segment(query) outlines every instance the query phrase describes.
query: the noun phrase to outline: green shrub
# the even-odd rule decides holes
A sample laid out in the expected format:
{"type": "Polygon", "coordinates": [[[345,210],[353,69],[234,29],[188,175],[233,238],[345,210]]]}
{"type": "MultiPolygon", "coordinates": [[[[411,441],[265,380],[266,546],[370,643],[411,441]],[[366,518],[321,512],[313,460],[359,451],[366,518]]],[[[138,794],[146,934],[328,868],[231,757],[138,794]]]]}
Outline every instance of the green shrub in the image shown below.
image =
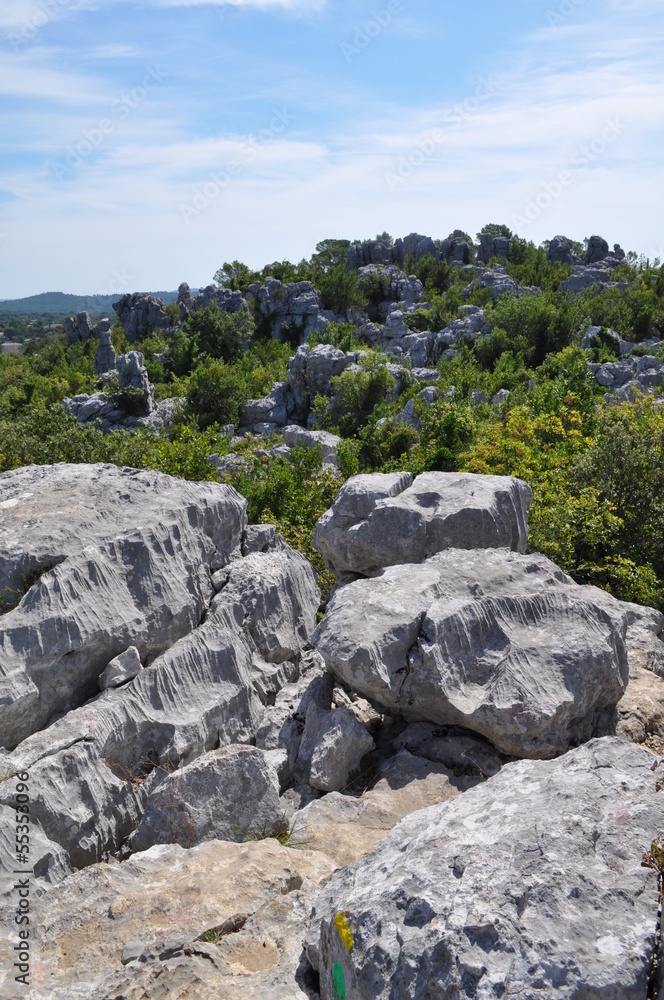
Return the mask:
{"type": "Polygon", "coordinates": [[[184,325],[183,334],[195,342],[197,354],[229,363],[235,360],[247,349],[254,333],[254,324],[251,315],[242,309],[232,315],[223,311],[217,303],[213,302],[208,306],[191,314],[184,325]]]}
{"type": "Polygon", "coordinates": [[[195,418],[200,428],[208,428],[216,423],[221,425],[239,422],[241,408],[249,398],[246,381],[241,372],[221,361],[206,360],[196,368],[189,381],[187,389],[187,411],[190,416],[195,418]]]}

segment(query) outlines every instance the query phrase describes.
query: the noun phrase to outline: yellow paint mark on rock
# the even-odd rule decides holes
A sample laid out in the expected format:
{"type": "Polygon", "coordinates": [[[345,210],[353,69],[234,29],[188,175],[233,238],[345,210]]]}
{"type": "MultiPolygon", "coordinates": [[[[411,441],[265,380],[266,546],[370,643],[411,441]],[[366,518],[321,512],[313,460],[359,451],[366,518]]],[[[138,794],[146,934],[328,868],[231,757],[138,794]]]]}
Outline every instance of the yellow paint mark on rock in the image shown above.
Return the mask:
{"type": "Polygon", "coordinates": [[[347,952],[349,952],[353,946],[354,940],[346,919],[343,913],[338,912],[334,921],[334,925],[345,947],[347,952]]]}

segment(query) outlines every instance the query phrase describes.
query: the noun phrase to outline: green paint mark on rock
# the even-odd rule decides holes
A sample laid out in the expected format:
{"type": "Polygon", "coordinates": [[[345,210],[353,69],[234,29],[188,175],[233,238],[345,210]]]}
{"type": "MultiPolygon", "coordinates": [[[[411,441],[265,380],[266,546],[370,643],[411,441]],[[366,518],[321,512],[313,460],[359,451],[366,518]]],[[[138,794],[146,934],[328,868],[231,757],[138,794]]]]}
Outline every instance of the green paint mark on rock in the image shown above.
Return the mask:
{"type": "Polygon", "coordinates": [[[333,984],[336,995],[340,1000],[346,1000],[346,990],[344,972],[341,963],[337,962],[333,964],[332,976],[333,984]]]}

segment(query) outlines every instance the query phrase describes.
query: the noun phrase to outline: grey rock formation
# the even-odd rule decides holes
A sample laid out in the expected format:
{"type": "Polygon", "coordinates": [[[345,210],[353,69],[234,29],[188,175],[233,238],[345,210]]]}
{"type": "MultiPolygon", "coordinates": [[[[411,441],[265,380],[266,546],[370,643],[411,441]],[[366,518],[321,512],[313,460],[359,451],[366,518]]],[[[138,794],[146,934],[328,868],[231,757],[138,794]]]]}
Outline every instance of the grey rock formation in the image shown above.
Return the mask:
{"type": "Polygon", "coordinates": [[[318,521],[314,534],[314,546],[320,551],[329,567],[337,574],[348,572],[370,574],[382,567],[405,562],[420,562],[437,552],[450,547],[464,549],[506,546],[520,552],[525,551],[527,539],[527,515],[532,497],[528,484],[514,478],[451,473],[424,473],[413,481],[409,474],[375,474],[352,477],[344,484],[331,509],[318,521]]]}
{"type": "Polygon", "coordinates": [[[237,745],[224,747],[204,754],[185,767],[166,774],[149,797],[139,826],[130,839],[130,846],[133,851],[143,851],[155,844],[176,844],[188,848],[207,840],[224,840],[243,842],[250,838],[261,839],[272,834],[278,825],[280,817],[279,782],[265,752],[255,747],[237,745]]]}
{"type": "Polygon", "coordinates": [[[276,695],[273,705],[267,705],[256,733],[256,746],[267,751],[285,751],[287,761],[287,772],[284,779],[298,783],[308,782],[311,752],[306,746],[302,758],[298,760],[308,711],[312,705],[319,710],[330,712],[333,688],[333,678],[326,670],[322,657],[316,651],[303,655],[300,665],[300,676],[284,686],[276,695]]]}
{"type": "Polygon", "coordinates": [[[515,279],[507,274],[503,267],[499,266],[490,269],[476,266],[474,279],[463,290],[464,297],[468,297],[473,290],[491,288],[494,301],[505,294],[510,294],[517,298],[526,295],[538,294],[541,289],[531,286],[523,286],[515,279]]]}
{"type": "Polygon", "coordinates": [[[564,236],[558,235],[551,240],[547,256],[551,263],[569,264],[580,263],[578,256],[574,251],[571,240],[564,236]]]}
{"type": "Polygon", "coordinates": [[[413,998],[545,997],[549,1000],[601,999],[642,1000],[659,946],[657,935],[659,895],[657,871],[642,865],[644,853],[664,821],[664,800],[657,794],[651,754],[611,738],[592,742],[550,763],[523,762],[507,765],[496,777],[468,793],[402,820],[369,855],[332,877],[318,897],[306,945],[310,960],[320,971],[321,1000],[334,1000],[344,993],[358,1000],[389,1000],[413,998]]]}
{"type": "Polygon", "coordinates": [[[239,433],[250,432],[256,434],[271,433],[284,426],[288,421],[289,398],[287,392],[287,383],[274,383],[268,396],[260,399],[249,400],[241,409],[240,422],[238,429],[239,433]]]}
{"type": "Polygon", "coordinates": [[[652,394],[664,386],[664,363],[655,355],[643,355],[645,356],[626,357],[619,361],[590,366],[597,383],[607,389],[605,400],[611,402],[632,401],[642,394],[652,394]]]}
{"type": "Polygon", "coordinates": [[[592,264],[600,262],[609,256],[609,246],[606,240],[599,236],[595,235],[589,238],[586,254],[586,264],[592,264]]]}
{"type": "Polygon", "coordinates": [[[322,452],[323,465],[336,468],[338,464],[338,449],[342,442],[341,438],[328,432],[307,430],[296,425],[284,427],[283,434],[284,443],[290,448],[298,447],[307,449],[321,446],[322,452]]]}
{"type": "Polygon", "coordinates": [[[140,671],[142,667],[139,650],[134,646],[129,646],[126,650],[111,660],[99,678],[99,686],[102,691],[111,687],[117,687],[133,679],[140,671]]]}
{"type": "Polygon", "coordinates": [[[305,341],[309,334],[316,331],[323,331],[327,325],[327,320],[322,314],[322,300],[311,282],[303,281],[285,284],[273,277],[267,277],[264,284],[254,283],[249,286],[248,293],[254,303],[258,316],[268,328],[271,336],[280,341],[297,336],[300,342],[305,341]]]}
{"type": "Polygon", "coordinates": [[[628,287],[628,282],[614,281],[612,270],[621,262],[619,258],[607,256],[594,263],[583,265],[575,265],[573,274],[559,285],[562,292],[581,292],[589,288],[598,287],[601,291],[612,287],[624,292],[628,287]]]}
{"type": "Polygon", "coordinates": [[[110,320],[106,319],[102,319],[97,325],[95,329],[95,335],[99,341],[99,345],[95,353],[94,360],[94,366],[96,374],[102,374],[110,371],[114,369],[116,364],[116,352],[111,339],[111,327],[110,320]]]}
{"type": "Polygon", "coordinates": [[[415,276],[408,276],[396,265],[369,264],[358,269],[358,279],[361,286],[369,280],[381,280],[385,287],[384,308],[387,304],[399,302],[408,305],[419,303],[422,297],[423,285],[415,276]]]}
{"type": "MultiPolygon", "coordinates": [[[[252,741],[263,712],[260,696],[280,676],[295,674],[300,651],[312,630],[320,597],[312,569],[300,555],[286,549],[237,558],[227,566],[228,579],[216,596],[207,597],[203,621],[151,661],[129,685],[107,691],[24,741],[10,754],[0,754],[0,777],[24,768],[30,771],[31,811],[49,837],[68,851],[76,868],[96,862],[108,851],[117,851],[139,822],[149,795],[173,766],[186,765],[215,746],[252,741]]],[[[0,802],[9,802],[12,793],[8,783],[0,782],[0,802]]],[[[201,491],[200,516],[215,517],[211,508],[205,509],[201,483],[196,485],[201,491]]],[[[195,515],[191,507],[183,507],[183,521],[195,515]]],[[[168,558],[168,549],[176,544],[174,539],[161,545],[168,558]]],[[[97,615],[108,614],[108,608],[99,604],[97,615]]],[[[227,486],[210,488],[233,494],[227,486]]],[[[164,630],[153,638],[164,642],[164,630]]]]}
{"type": "Polygon", "coordinates": [[[330,711],[322,710],[312,703],[307,711],[300,752],[309,759],[309,782],[311,786],[324,792],[339,791],[346,787],[351,773],[357,770],[363,757],[375,747],[374,741],[366,729],[358,720],[350,708],[340,707],[330,711]]]}
{"type": "Polygon", "coordinates": [[[191,313],[215,304],[219,306],[222,311],[231,314],[249,310],[248,304],[241,291],[235,291],[225,287],[213,284],[200,289],[198,295],[192,296],[188,285],[184,283],[179,286],[178,301],[181,322],[186,320],[191,313]]]}
{"type": "Polygon", "coordinates": [[[0,744],[9,747],[46,724],[48,719],[96,694],[99,675],[113,657],[135,644],[143,659],[152,659],[197,625],[212,596],[210,573],[239,552],[246,521],[246,501],[227,485],[194,484],[152,472],[123,469],[108,465],[33,466],[0,475],[0,592],[21,593],[24,577],[36,579],[18,607],[3,616],[3,642],[0,651],[0,744]]]}
{"type": "Polygon", "coordinates": [[[130,342],[143,339],[156,329],[169,329],[172,325],[171,320],[165,311],[163,301],[150,294],[138,293],[127,293],[119,298],[112,306],[123,326],[126,338],[130,342]]]}
{"type": "Polygon", "coordinates": [[[509,258],[511,244],[511,240],[505,237],[492,237],[490,233],[483,233],[479,235],[479,243],[478,260],[487,265],[493,257],[505,258],[509,258]]]}
{"type": "Polygon", "coordinates": [[[85,342],[93,335],[94,330],[88,313],[84,311],[78,313],[76,317],[67,317],[65,320],[65,331],[68,345],[77,342],[85,342]]]}
{"type": "MultiPolygon", "coordinates": [[[[626,629],[633,621],[636,606],[618,602],[603,591],[577,585],[542,555],[524,556],[504,549],[466,550],[447,549],[420,565],[391,566],[372,580],[356,580],[336,590],[313,639],[332,673],[364,696],[408,716],[448,725],[459,725],[485,736],[502,752],[520,757],[547,758],[606,730],[612,723],[612,714],[627,685],[626,629]]],[[[649,611],[656,618],[644,627],[661,632],[664,617],[649,611]]]]}

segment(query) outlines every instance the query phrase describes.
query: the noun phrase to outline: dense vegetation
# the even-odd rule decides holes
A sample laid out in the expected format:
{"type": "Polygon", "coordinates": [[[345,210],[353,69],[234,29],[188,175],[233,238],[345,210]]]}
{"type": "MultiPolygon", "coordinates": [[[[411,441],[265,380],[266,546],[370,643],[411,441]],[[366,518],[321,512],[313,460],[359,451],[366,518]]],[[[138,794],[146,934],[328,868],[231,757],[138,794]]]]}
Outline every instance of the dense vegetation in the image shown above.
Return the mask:
{"type": "MultiPolygon", "coordinates": [[[[422,387],[406,375],[398,387],[383,355],[367,350],[357,371],[346,372],[334,381],[332,396],[314,400],[318,424],[344,436],[341,464],[343,477],[362,471],[407,469],[415,473],[430,469],[518,475],[530,483],[535,494],[530,517],[530,549],[544,552],[579,581],[605,587],[618,596],[664,608],[664,414],[658,394],[620,405],[607,405],[587,363],[615,358],[613,340],[602,333],[589,352],[577,346],[587,326],[612,327],[631,342],[647,337],[655,326],[664,332],[664,268],[630,257],[615,276],[629,285],[625,292],[592,289],[579,295],[564,295],[559,288],[570,267],[549,264],[545,249],[515,238],[511,262],[500,262],[523,283],[540,286],[541,294],[491,303],[488,289],[473,293],[469,301],[486,307],[494,329],[489,336],[462,345],[453,360],[439,363],[441,398],[427,408],[416,395],[422,387]],[[502,406],[470,405],[473,389],[491,398],[500,389],[511,390],[502,406]],[[411,398],[420,419],[419,430],[393,419],[411,398]]],[[[175,396],[183,401],[177,420],[160,436],[146,431],[103,433],[80,425],[62,411],[61,399],[96,387],[93,358],[96,342],[67,346],[62,331],[31,340],[21,356],[0,358],[0,472],[33,462],[102,461],[155,469],[193,479],[214,479],[217,473],[207,459],[211,452],[228,453],[232,445],[219,428],[237,421],[243,402],[266,394],[274,381],[284,380],[292,347],[263,337],[260,329],[247,314],[228,316],[215,307],[196,314],[166,341],[160,333],[131,348],[142,350],[157,400],[175,396]]],[[[267,455],[278,436],[233,445],[246,464],[231,480],[248,499],[251,520],[275,522],[290,542],[313,558],[326,588],[331,583],[311,548],[312,525],[333,499],[343,480],[321,469],[320,453],[295,451],[292,463],[267,455]]],[[[371,308],[385,293],[344,270],[348,240],[321,242],[309,262],[273,264],[258,274],[239,262],[224,265],[214,278],[246,293],[251,282],[273,275],[285,281],[309,279],[320,289],[327,307],[340,311],[371,308]]],[[[405,267],[424,282],[426,306],[407,318],[413,330],[439,330],[457,316],[467,278],[456,268],[426,257],[405,267]]],[[[324,339],[346,350],[364,347],[352,322],[329,327],[324,339]]],[[[117,351],[128,348],[119,324],[112,333],[117,351]]]]}

